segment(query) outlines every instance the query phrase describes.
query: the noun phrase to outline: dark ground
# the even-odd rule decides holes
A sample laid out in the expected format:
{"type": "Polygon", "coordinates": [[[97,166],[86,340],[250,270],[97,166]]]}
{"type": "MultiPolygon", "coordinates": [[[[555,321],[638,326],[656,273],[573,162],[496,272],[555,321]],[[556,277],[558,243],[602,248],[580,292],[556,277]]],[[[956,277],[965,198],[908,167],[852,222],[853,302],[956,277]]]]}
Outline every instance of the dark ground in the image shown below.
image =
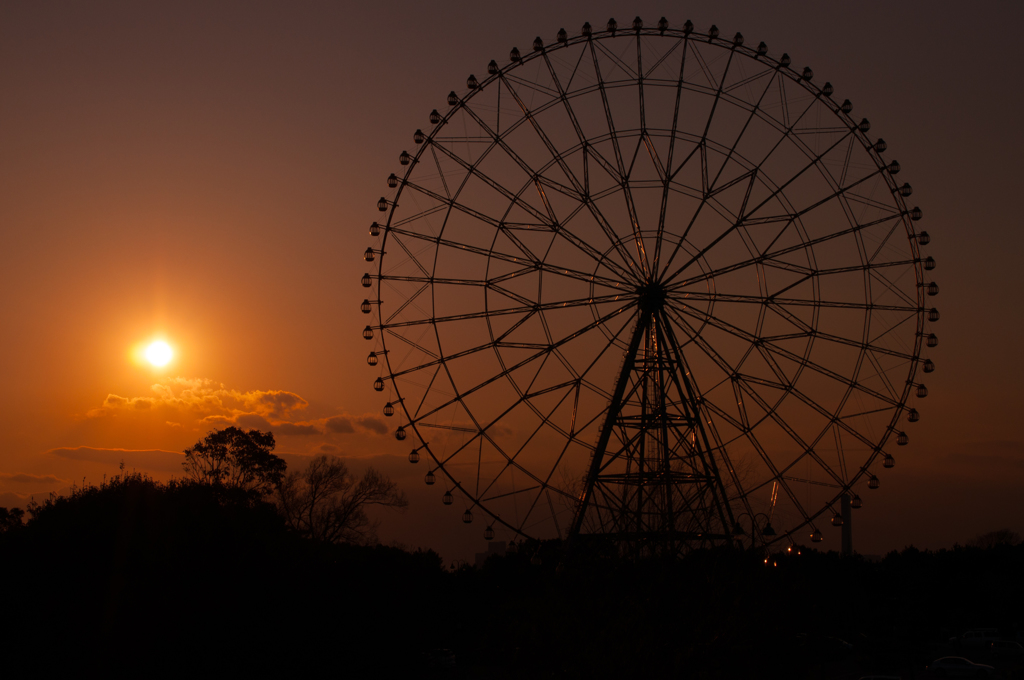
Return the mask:
{"type": "MultiPolygon", "coordinates": [[[[871,673],[923,678],[925,664],[940,656],[957,653],[985,663],[984,654],[952,647],[947,640],[969,628],[995,628],[1010,638],[1024,627],[1024,545],[923,552],[910,548],[875,563],[797,547],[771,557],[731,550],[695,552],[682,560],[629,562],[581,545],[567,556],[557,543],[523,546],[503,557],[492,557],[482,569],[445,570],[437,554],[380,547],[317,545],[290,533],[272,507],[196,485],[161,485],[136,476],[39,507],[28,524],[0,533],[0,575],[4,580],[0,639],[4,668],[43,676],[94,669],[115,675],[252,674],[327,672],[340,677],[495,678],[855,678],[871,673]]],[[[1004,677],[1024,677],[1015,668],[1003,668],[1004,677]]]]}

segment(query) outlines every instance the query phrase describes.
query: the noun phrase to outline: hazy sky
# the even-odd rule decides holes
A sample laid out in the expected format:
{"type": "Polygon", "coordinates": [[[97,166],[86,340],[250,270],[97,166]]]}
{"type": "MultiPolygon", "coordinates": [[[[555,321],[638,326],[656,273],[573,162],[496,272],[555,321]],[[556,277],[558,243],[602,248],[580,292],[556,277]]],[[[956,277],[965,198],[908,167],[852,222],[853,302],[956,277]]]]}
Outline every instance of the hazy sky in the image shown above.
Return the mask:
{"type": "Polygon", "coordinates": [[[438,548],[453,559],[483,548],[482,523],[466,528],[405,460],[407,448],[385,433],[360,331],[366,320],[358,311],[368,224],[380,217],[374,204],[416,128],[428,128],[427,114],[493,58],[503,65],[513,44],[527,50],[537,34],[550,41],[560,27],[575,35],[584,21],[687,20],[768,44],[771,55],[787,52],[871,120],[871,134],[885,138],[926,217],[919,225],[932,235],[942,321],[921,422],[907,428],[913,440],[856,517],[856,547],[869,554],[912,545],[937,549],[1004,526],[1024,534],[1024,435],[1019,431],[1022,318],[1017,271],[1024,235],[1015,203],[1024,184],[1022,127],[1024,68],[1010,31],[1024,20],[1024,4],[1007,2],[811,2],[621,3],[617,2],[418,3],[397,1],[376,4],[339,2],[5,3],[0,7],[0,294],[3,331],[0,340],[0,505],[12,505],[115,472],[118,461],[165,479],[178,470],[175,454],[225,423],[274,429],[281,454],[334,453],[378,466],[400,482],[413,503],[406,514],[384,517],[381,539],[438,548]],[[140,344],[165,337],[177,351],[173,364],[159,371],[135,360],[140,344]]]}

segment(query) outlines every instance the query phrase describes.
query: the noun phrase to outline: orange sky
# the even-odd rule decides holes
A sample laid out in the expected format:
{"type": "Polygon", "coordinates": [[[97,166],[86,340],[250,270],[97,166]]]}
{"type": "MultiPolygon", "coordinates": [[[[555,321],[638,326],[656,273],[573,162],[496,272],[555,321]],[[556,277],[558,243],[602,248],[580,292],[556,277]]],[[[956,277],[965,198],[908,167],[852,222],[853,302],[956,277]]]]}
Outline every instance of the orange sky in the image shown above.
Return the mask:
{"type": "Polygon", "coordinates": [[[687,9],[655,3],[578,2],[497,4],[449,3],[431,10],[410,1],[358,7],[336,3],[179,3],[141,7],[134,3],[8,3],[0,7],[0,179],[0,308],[4,321],[0,344],[0,505],[12,505],[115,472],[119,461],[164,479],[178,470],[175,455],[214,428],[230,423],[273,430],[287,459],[326,451],[379,466],[399,481],[413,502],[405,515],[384,517],[381,539],[438,548],[449,558],[467,558],[482,547],[482,525],[464,526],[421,481],[424,470],[405,462],[406,447],[386,433],[360,333],[362,254],[387,174],[398,171],[397,156],[447,94],[515,44],[526,49],[535,35],[639,15],[736,31],[811,66],[872,122],[872,133],[885,138],[926,217],[940,284],[937,365],[911,443],[857,516],[856,545],[871,554],[911,544],[936,549],[1003,526],[1024,533],[1024,507],[1017,501],[1024,478],[1024,437],[1019,430],[1022,318],[1016,272],[1024,238],[1014,200],[1024,182],[1020,112],[1024,66],[1000,28],[1020,25],[1024,10],[1015,3],[861,3],[843,6],[809,2],[722,2],[687,9]],[[161,371],[132,361],[135,345],[159,336],[176,347],[175,361],[161,371]]]}

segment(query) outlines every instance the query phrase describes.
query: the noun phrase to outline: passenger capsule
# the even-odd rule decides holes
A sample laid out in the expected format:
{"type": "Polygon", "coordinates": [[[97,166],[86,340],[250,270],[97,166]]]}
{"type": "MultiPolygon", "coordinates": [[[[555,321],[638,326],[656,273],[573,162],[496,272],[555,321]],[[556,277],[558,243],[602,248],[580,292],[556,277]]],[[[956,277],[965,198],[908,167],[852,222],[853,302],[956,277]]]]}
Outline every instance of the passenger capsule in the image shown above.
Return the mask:
{"type": "Polygon", "coordinates": [[[413,139],[415,144],[422,144],[425,140],[426,136],[420,129],[416,129],[413,139]]]}
{"type": "Polygon", "coordinates": [[[933,333],[928,335],[926,339],[926,343],[927,347],[932,348],[937,347],[938,343],[937,336],[933,333]]]}
{"type": "Polygon", "coordinates": [[[431,111],[429,118],[430,122],[435,125],[441,122],[442,118],[441,114],[435,109],[431,111]]]}
{"type": "Polygon", "coordinates": [[[901,431],[897,433],[896,441],[898,446],[906,446],[909,442],[909,438],[906,433],[901,431]]]}
{"type": "Polygon", "coordinates": [[[369,234],[373,237],[377,237],[380,232],[380,226],[378,222],[373,222],[369,228],[369,234]]]}
{"type": "Polygon", "coordinates": [[[823,541],[823,536],[819,530],[815,529],[810,536],[812,542],[818,543],[823,541]]]}
{"type": "Polygon", "coordinates": [[[831,521],[832,526],[839,527],[843,526],[844,522],[841,514],[835,513],[831,521]]]}
{"type": "Polygon", "coordinates": [[[743,35],[739,31],[734,35],[733,44],[738,47],[743,45],[744,39],[743,35]]]}
{"type": "Polygon", "coordinates": [[[850,504],[853,509],[857,509],[861,508],[863,504],[861,499],[858,495],[854,495],[851,500],[850,504]]]}
{"type": "Polygon", "coordinates": [[[918,384],[916,390],[916,396],[919,398],[924,398],[928,396],[928,390],[926,386],[922,384],[918,384]]]}
{"type": "Polygon", "coordinates": [[[888,166],[888,171],[891,175],[895,175],[899,173],[901,168],[900,164],[895,159],[888,166]]]}
{"type": "Polygon", "coordinates": [[[928,245],[930,242],[930,237],[927,231],[920,231],[917,236],[918,244],[923,246],[924,245],[928,245]]]}
{"type": "Polygon", "coordinates": [[[383,412],[386,417],[390,417],[394,415],[395,411],[393,404],[391,402],[387,402],[383,408],[383,412]]]}
{"type": "Polygon", "coordinates": [[[373,390],[380,392],[384,390],[384,382],[382,378],[379,377],[374,380],[373,386],[373,390]]]}
{"type": "Polygon", "coordinates": [[[879,138],[876,142],[874,146],[875,151],[879,154],[885,152],[887,148],[887,145],[884,139],[879,138]]]}
{"type": "Polygon", "coordinates": [[[479,83],[475,75],[471,74],[467,79],[467,88],[471,90],[479,88],[479,83]]]}
{"type": "Polygon", "coordinates": [[[813,77],[813,70],[809,67],[805,67],[802,72],[801,76],[804,81],[810,81],[813,77]]]}
{"type": "Polygon", "coordinates": [[[826,82],[822,89],[822,93],[827,96],[831,96],[834,92],[834,88],[830,82],[826,82]]]}
{"type": "Polygon", "coordinates": [[[895,465],[895,461],[894,457],[890,454],[886,454],[883,459],[883,467],[887,469],[892,469],[895,465]]]}
{"type": "Polygon", "coordinates": [[[716,39],[719,35],[719,30],[716,25],[712,25],[708,31],[708,35],[709,41],[716,39]]]}
{"type": "Polygon", "coordinates": [[[659,20],[657,25],[659,32],[663,34],[668,28],[668,23],[667,19],[663,15],[659,20]]]}
{"type": "Polygon", "coordinates": [[[408,456],[409,462],[414,464],[418,463],[420,459],[420,455],[416,449],[412,449],[408,456]]]}
{"type": "Polygon", "coordinates": [[[870,122],[865,118],[863,118],[858,125],[858,129],[863,133],[867,133],[870,129],[870,122]]]}
{"type": "Polygon", "coordinates": [[[637,15],[633,21],[633,29],[637,31],[641,30],[643,27],[643,23],[642,19],[637,15]]]}
{"type": "Polygon", "coordinates": [[[560,28],[560,29],[556,35],[556,41],[561,44],[566,44],[568,38],[566,30],[564,28],[560,28]]]}
{"type": "Polygon", "coordinates": [[[909,197],[913,192],[911,185],[908,183],[904,183],[899,189],[900,195],[904,197],[909,197]]]}
{"type": "Polygon", "coordinates": [[[464,513],[462,517],[463,523],[467,524],[472,523],[473,519],[473,515],[468,508],[464,513]]]}
{"type": "Polygon", "coordinates": [[[365,262],[372,262],[375,258],[374,252],[372,248],[367,248],[363,255],[365,262]]]}
{"type": "Polygon", "coordinates": [[[426,485],[433,485],[436,481],[434,473],[432,471],[428,471],[424,478],[426,485]]]}
{"type": "Polygon", "coordinates": [[[371,326],[367,325],[364,329],[362,333],[362,337],[367,340],[371,340],[374,336],[373,330],[371,326]]]}
{"type": "Polygon", "coordinates": [[[617,23],[614,18],[610,18],[607,23],[606,30],[614,34],[617,29],[617,23]]]}
{"type": "Polygon", "coordinates": [[[368,315],[371,311],[371,305],[368,299],[364,299],[361,304],[360,307],[361,312],[368,315]]]}
{"type": "Polygon", "coordinates": [[[940,315],[939,311],[935,308],[928,309],[928,318],[929,322],[936,322],[940,319],[940,315]]]}
{"type": "Polygon", "coordinates": [[[581,32],[583,36],[588,38],[592,36],[592,27],[589,22],[585,22],[582,28],[581,32]]]}
{"type": "Polygon", "coordinates": [[[930,282],[927,287],[927,295],[932,296],[936,296],[939,292],[939,288],[936,282],[930,282]]]}
{"type": "Polygon", "coordinates": [[[920,413],[914,408],[909,409],[907,418],[908,422],[918,422],[920,419],[920,413]]]}
{"type": "Polygon", "coordinates": [[[405,440],[407,436],[405,429],[401,426],[399,426],[396,431],[395,434],[396,439],[400,441],[405,440]]]}
{"type": "Polygon", "coordinates": [[[510,60],[513,62],[517,62],[521,61],[521,56],[520,52],[517,47],[513,47],[510,53],[510,60]]]}
{"type": "Polygon", "coordinates": [[[378,210],[382,212],[386,212],[388,208],[388,202],[385,197],[381,197],[377,203],[378,210]]]}
{"type": "Polygon", "coordinates": [[[365,273],[361,279],[361,283],[362,287],[367,288],[371,287],[372,283],[372,279],[370,273],[365,273]]]}
{"type": "Polygon", "coordinates": [[[450,106],[454,106],[459,103],[459,99],[457,94],[452,90],[447,97],[447,102],[450,106]]]}
{"type": "Polygon", "coordinates": [[[378,363],[378,357],[376,352],[370,352],[367,358],[367,364],[371,366],[376,366],[378,363]]]}
{"type": "Polygon", "coordinates": [[[533,43],[533,47],[534,51],[539,51],[543,49],[544,45],[543,41],[541,37],[537,36],[533,43]]]}
{"type": "Polygon", "coordinates": [[[398,186],[399,180],[396,174],[391,173],[387,179],[387,183],[390,188],[394,188],[398,186]]]}
{"type": "Polygon", "coordinates": [[[484,535],[485,540],[490,541],[494,539],[495,533],[492,526],[488,526],[485,530],[484,535]]]}
{"type": "Polygon", "coordinates": [[[767,53],[767,47],[766,43],[762,41],[759,44],[756,52],[758,56],[765,56],[767,53]]]}
{"type": "Polygon", "coordinates": [[[841,104],[840,109],[843,113],[848,114],[852,111],[852,104],[848,98],[841,104]]]}
{"type": "Polygon", "coordinates": [[[788,67],[791,63],[791,59],[788,54],[789,53],[784,53],[779,61],[780,65],[784,67],[788,67]]]}
{"type": "Polygon", "coordinates": [[[911,219],[914,221],[918,221],[923,218],[923,213],[920,208],[915,206],[910,212],[911,219]]]}
{"type": "Polygon", "coordinates": [[[442,498],[443,505],[451,505],[453,502],[453,496],[450,491],[446,491],[442,498]]]}
{"type": "Polygon", "coordinates": [[[688,36],[693,30],[694,26],[691,20],[687,20],[684,24],[683,29],[683,33],[688,36]]]}
{"type": "Polygon", "coordinates": [[[399,161],[401,165],[405,166],[409,165],[412,159],[411,155],[407,151],[403,150],[404,151],[400,154],[399,161]]]}
{"type": "Polygon", "coordinates": [[[930,359],[926,359],[923,364],[923,371],[925,374],[934,372],[935,368],[934,361],[933,363],[930,359]]]}
{"type": "Polygon", "coordinates": [[[868,485],[868,489],[878,489],[880,485],[879,480],[875,475],[870,475],[868,485]]]}

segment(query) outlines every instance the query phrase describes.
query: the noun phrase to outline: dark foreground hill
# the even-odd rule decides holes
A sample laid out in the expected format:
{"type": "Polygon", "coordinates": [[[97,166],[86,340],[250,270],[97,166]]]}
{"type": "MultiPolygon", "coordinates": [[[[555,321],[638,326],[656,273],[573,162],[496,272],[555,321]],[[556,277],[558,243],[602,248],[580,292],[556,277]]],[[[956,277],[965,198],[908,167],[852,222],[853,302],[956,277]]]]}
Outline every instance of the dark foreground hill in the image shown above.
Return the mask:
{"type": "Polygon", "coordinates": [[[274,507],[212,486],[182,483],[163,484],[129,475],[38,506],[29,522],[0,533],[0,575],[4,580],[1,636],[5,668],[43,676],[97,669],[108,675],[326,675],[344,677],[546,678],[739,678],[744,677],[855,678],[870,672],[916,677],[930,659],[954,650],[946,641],[966,628],[991,627],[1010,637],[1022,625],[1024,547],[962,548],[934,553],[905,550],[876,563],[798,548],[771,556],[733,551],[696,552],[677,562],[628,562],[585,548],[566,555],[557,543],[524,546],[479,568],[445,572],[436,553],[314,543],[289,532],[274,507]]]}

